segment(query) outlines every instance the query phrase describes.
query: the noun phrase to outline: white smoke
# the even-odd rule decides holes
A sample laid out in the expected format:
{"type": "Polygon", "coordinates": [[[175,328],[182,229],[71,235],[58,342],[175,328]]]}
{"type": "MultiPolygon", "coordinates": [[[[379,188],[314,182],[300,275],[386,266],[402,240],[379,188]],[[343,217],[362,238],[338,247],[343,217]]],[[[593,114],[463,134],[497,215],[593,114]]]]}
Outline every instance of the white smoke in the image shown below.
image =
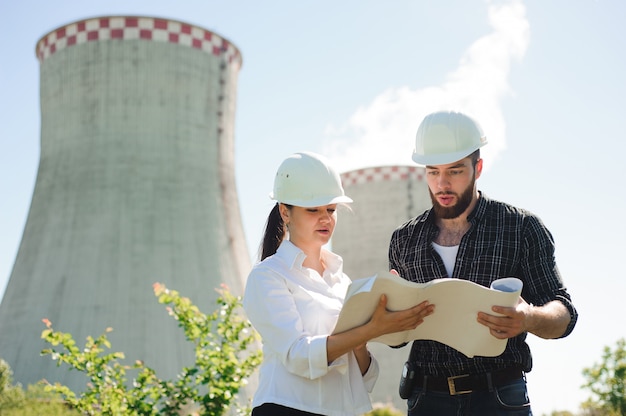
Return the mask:
{"type": "Polygon", "coordinates": [[[488,139],[488,144],[481,149],[486,169],[506,146],[506,125],[501,108],[502,98],[513,94],[508,82],[510,67],[513,60],[521,60],[527,50],[530,34],[525,8],[522,0],[512,0],[503,2],[487,1],[488,19],[493,32],[474,41],[460,59],[458,67],[448,73],[442,85],[413,89],[408,86],[387,89],[366,105],[358,108],[346,122],[339,126],[327,126],[323,152],[341,172],[369,166],[394,165],[413,165],[411,158],[416,130],[424,116],[437,110],[458,110],[472,116],[480,123],[488,139]]]}

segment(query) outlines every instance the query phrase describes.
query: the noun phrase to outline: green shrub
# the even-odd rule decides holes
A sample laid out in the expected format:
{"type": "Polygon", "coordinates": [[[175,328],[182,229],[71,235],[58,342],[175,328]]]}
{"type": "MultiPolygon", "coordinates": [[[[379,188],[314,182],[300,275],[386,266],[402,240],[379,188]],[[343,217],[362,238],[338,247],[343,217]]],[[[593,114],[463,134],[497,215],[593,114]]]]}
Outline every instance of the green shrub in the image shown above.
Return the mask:
{"type": "Polygon", "coordinates": [[[178,292],[156,283],[153,290],[161,304],[168,305],[167,310],[178,322],[188,340],[194,344],[196,361],[193,367],[184,368],[174,381],[160,379],[151,368],[138,361],[131,366],[120,363],[125,357],[122,352],[105,352],[112,347],[105,334],[113,330],[109,328],[97,338],[87,337],[85,348],[78,348],[71,335],[53,330],[51,321],[44,319],[47,328],[42,333],[42,338],[54,347],[61,346],[58,352],[55,348],[45,349],[42,353],[77,370],[85,373],[89,380],[86,391],[78,395],[65,386],[58,384],[46,386],[48,391],[60,394],[70,406],[87,415],[180,415],[184,409],[194,408],[197,414],[205,416],[222,416],[234,406],[239,413],[245,413],[249,410],[237,403],[237,393],[247,383],[247,379],[261,361],[261,352],[253,348],[258,337],[249,323],[239,312],[242,298],[233,296],[225,286],[219,291],[220,295],[217,301],[220,308],[210,315],[205,315],[187,298],[181,297],[178,292]],[[127,370],[135,374],[131,384],[128,379],[127,370]]]}
{"type": "Polygon", "coordinates": [[[2,414],[9,409],[15,408],[21,406],[25,400],[25,396],[20,386],[13,386],[13,374],[11,369],[7,362],[0,358],[0,413],[2,414]]]}
{"type": "Polygon", "coordinates": [[[402,416],[406,415],[391,404],[373,403],[373,410],[366,414],[365,416],[402,416]]]}
{"type": "Polygon", "coordinates": [[[581,405],[582,409],[589,414],[600,414],[610,416],[621,416],[626,415],[626,338],[621,338],[617,342],[614,350],[605,345],[600,363],[596,363],[591,367],[583,369],[582,373],[586,379],[586,383],[582,387],[591,391],[593,396],[581,405]]]}
{"type": "Polygon", "coordinates": [[[9,366],[4,360],[0,359],[0,415],[5,416],[38,416],[42,415],[51,416],[80,416],[80,413],[69,409],[60,397],[53,393],[46,391],[43,385],[30,385],[25,393],[19,384],[13,386],[12,375],[12,371],[9,366]]]}

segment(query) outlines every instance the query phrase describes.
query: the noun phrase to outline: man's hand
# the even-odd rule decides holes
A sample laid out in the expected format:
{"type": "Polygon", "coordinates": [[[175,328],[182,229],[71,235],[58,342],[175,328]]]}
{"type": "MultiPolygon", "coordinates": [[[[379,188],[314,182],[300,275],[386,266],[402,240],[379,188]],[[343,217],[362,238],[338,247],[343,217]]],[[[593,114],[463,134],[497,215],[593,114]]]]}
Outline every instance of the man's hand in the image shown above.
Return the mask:
{"type": "Polygon", "coordinates": [[[493,306],[492,311],[498,315],[493,315],[482,312],[478,312],[477,321],[490,329],[490,333],[495,337],[499,339],[512,338],[524,332],[528,332],[545,339],[552,339],[561,337],[565,332],[569,323],[571,318],[568,310],[564,304],[556,299],[541,306],[536,306],[527,303],[521,296],[516,307],[493,306]]]}
{"type": "Polygon", "coordinates": [[[528,331],[528,327],[527,322],[532,313],[532,305],[529,304],[520,297],[517,305],[514,307],[492,306],[492,311],[498,315],[493,315],[482,312],[478,312],[477,321],[481,324],[487,326],[490,330],[491,335],[499,339],[505,339],[514,337],[524,332],[528,331]]]}

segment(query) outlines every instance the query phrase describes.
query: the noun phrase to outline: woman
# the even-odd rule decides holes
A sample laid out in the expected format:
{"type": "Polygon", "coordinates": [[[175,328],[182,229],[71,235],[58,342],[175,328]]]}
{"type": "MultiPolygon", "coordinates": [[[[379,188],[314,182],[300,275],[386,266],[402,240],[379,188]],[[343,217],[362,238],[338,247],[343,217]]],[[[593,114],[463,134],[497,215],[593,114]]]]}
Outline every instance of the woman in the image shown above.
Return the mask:
{"type": "Polygon", "coordinates": [[[262,338],[264,358],[260,368],[258,389],[253,400],[253,416],[308,415],[315,414],[337,416],[362,414],[371,410],[369,395],[378,376],[378,366],[367,350],[366,342],[380,335],[415,328],[434,308],[426,302],[404,311],[390,312],[386,310],[386,299],[383,295],[370,321],[361,326],[339,334],[331,334],[338,318],[350,280],[342,271],[342,258],[324,248],[333,234],[337,218],[337,204],[353,202],[344,193],[338,174],[321,155],[303,152],[294,154],[283,161],[276,174],[273,193],[269,196],[277,202],[268,218],[261,251],[261,262],[254,266],[248,278],[243,303],[249,319],[262,338]]]}

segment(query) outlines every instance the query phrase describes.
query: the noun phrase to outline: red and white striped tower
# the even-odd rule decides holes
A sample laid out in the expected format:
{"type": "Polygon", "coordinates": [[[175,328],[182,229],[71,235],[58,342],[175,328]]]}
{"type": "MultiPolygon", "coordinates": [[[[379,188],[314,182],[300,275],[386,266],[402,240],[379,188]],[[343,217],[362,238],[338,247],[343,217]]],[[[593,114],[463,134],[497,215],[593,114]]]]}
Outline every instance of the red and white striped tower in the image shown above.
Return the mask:
{"type": "MultiPolygon", "coordinates": [[[[344,258],[344,271],[353,279],[371,276],[380,271],[389,270],[388,257],[388,250],[391,234],[400,225],[432,206],[425,178],[425,171],[423,167],[411,166],[380,166],[360,169],[342,173],[341,177],[345,192],[355,201],[351,205],[351,212],[342,209],[332,240],[332,250],[344,258]]],[[[406,403],[398,397],[398,387],[402,366],[408,356],[409,348],[393,349],[380,343],[369,343],[368,346],[380,363],[381,373],[371,396],[374,402],[392,403],[399,409],[403,409],[406,403]]]]}
{"type": "Polygon", "coordinates": [[[58,381],[78,391],[85,387],[85,375],[56,365],[49,356],[41,357],[43,318],[49,319],[57,330],[71,333],[81,346],[87,335],[97,336],[110,326],[113,350],[124,352],[128,360],[142,359],[163,378],[174,377],[183,367],[193,363],[193,348],[152,292],[153,282],[161,282],[187,296],[206,313],[217,309],[215,288],[226,283],[235,294],[241,294],[250,263],[241,222],[234,173],[234,126],[237,78],[243,60],[235,45],[217,34],[193,25],[164,18],[115,16],[92,18],[68,24],[44,35],[35,48],[40,64],[41,148],[39,168],[29,214],[12,273],[0,309],[0,356],[10,364],[16,380],[25,385],[41,380],[58,381]]]}

